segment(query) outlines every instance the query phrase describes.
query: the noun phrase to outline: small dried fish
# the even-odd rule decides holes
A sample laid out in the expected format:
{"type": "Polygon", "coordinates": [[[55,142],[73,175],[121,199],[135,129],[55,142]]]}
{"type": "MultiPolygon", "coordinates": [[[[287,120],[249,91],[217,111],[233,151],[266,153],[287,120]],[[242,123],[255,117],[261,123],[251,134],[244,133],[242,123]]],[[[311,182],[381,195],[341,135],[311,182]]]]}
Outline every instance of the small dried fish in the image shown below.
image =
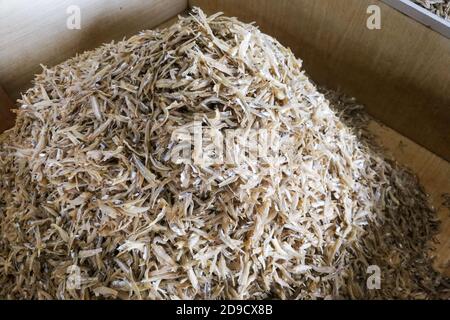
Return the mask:
{"type": "Polygon", "coordinates": [[[79,253],[79,257],[82,258],[86,258],[94,256],[102,252],[102,248],[96,248],[98,249],[84,250],[80,250],[79,253]]]}
{"type": "Polygon", "coordinates": [[[0,299],[98,299],[111,298],[140,299],[213,299],[423,298],[441,298],[445,296],[445,279],[433,271],[427,252],[438,223],[425,194],[413,175],[384,156],[368,139],[361,107],[352,100],[325,89],[318,89],[302,70],[302,62],[288,49],[253,25],[217,14],[208,17],[198,7],[169,28],[143,32],[128,39],[81,54],[37,75],[33,87],[23,94],[14,127],[0,136],[0,299]],[[366,287],[367,267],[377,264],[383,272],[381,289],[372,291],[366,287]],[[199,129],[207,131],[199,151],[190,139],[199,129]],[[80,272],[80,288],[70,289],[67,282],[73,272],[80,272]],[[195,162],[203,151],[215,161],[195,162]],[[262,148],[254,141],[261,136],[267,148],[262,148]],[[214,148],[223,137],[226,147],[214,148]]]}
{"type": "Polygon", "coordinates": [[[450,0],[409,0],[425,8],[436,15],[446,20],[450,21],[450,0]]]}

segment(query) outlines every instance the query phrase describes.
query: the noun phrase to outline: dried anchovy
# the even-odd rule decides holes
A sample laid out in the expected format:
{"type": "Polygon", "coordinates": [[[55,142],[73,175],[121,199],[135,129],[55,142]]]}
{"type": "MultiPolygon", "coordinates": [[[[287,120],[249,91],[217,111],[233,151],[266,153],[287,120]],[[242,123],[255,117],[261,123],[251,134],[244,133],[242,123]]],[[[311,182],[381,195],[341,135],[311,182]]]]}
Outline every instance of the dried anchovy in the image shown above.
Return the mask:
{"type": "MultiPolygon", "coordinates": [[[[360,287],[355,290],[366,290],[361,297],[373,299],[421,299],[430,298],[450,299],[450,281],[433,269],[430,252],[433,242],[438,231],[439,222],[435,213],[435,209],[430,206],[428,197],[414,174],[406,168],[385,156],[383,148],[375,143],[373,137],[367,128],[369,123],[374,120],[364,111],[364,107],[356,102],[355,99],[325,88],[319,88],[325,95],[343,123],[353,130],[359,141],[367,150],[369,167],[374,168],[379,176],[383,176],[385,180],[385,186],[372,184],[374,192],[379,200],[378,214],[377,220],[369,221],[366,230],[366,236],[361,237],[359,251],[355,255],[359,257],[352,262],[353,274],[361,276],[369,265],[376,265],[382,270],[383,278],[380,290],[368,290],[364,287],[360,287]]],[[[354,298],[361,298],[360,293],[354,296],[354,289],[350,296],[354,298]]]]}
{"type": "Polygon", "coordinates": [[[199,8],[167,29],[143,32],[124,41],[109,44],[71,59],[36,76],[34,86],[22,96],[15,126],[0,136],[0,298],[73,299],[118,298],[129,299],[230,299],[405,298],[443,298],[442,279],[431,269],[427,249],[437,224],[425,194],[412,174],[383,156],[366,141],[362,117],[356,116],[345,99],[333,101],[334,94],[323,95],[302,71],[301,62],[285,47],[253,26],[218,14],[206,17],[199,8]],[[271,172],[275,164],[269,161],[262,165],[252,159],[231,165],[216,165],[174,162],[169,157],[180,147],[171,140],[175,131],[181,128],[189,133],[197,116],[204,120],[202,125],[218,132],[230,129],[276,128],[281,134],[279,171],[271,172]],[[380,290],[367,290],[367,267],[375,264],[381,268],[383,277],[380,290]],[[73,271],[76,275],[75,284],[67,280],[73,271]]]}

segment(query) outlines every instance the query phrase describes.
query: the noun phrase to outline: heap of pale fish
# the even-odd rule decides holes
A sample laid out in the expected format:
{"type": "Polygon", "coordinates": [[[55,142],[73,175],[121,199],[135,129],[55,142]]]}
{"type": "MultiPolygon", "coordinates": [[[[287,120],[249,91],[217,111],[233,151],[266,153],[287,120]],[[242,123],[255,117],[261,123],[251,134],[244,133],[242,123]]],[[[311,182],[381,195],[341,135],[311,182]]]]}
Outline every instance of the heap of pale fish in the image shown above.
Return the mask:
{"type": "Polygon", "coordinates": [[[197,8],[167,29],[143,32],[124,41],[109,44],[66,61],[37,75],[33,86],[20,98],[15,126],[0,136],[0,298],[73,299],[116,298],[131,299],[218,299],[415,298],[437,298],[446,290],[444,280],[432,269],[427,247],[438,226],[424,193],[413,176],[368,146],[359,128],[346,125],[346,119],[360,119],[330,106],[330,102],[310,81],[292,52],[254,26],[217,14],[207,17],[197,8]],[[216,149],[204,148],[214,161],[195,161],[190,158],[175,157],[192,147],[188,138],[196,127],[211,133],[213,140],[226,132],[238,132],[225,151],[234,161],[220,163],[216,149]],[[277,132],[274,153],[260,155],[252,143],[242,156],[241,142],[256,132],[277,132]],[[378,268],[380,279],[368,279],[378,268]]]}
{"type": "Polygon", "coordinates": [[[436,15],[446,20],[450,21],[450,0],[409,0],[425,8],[436,15]]]}

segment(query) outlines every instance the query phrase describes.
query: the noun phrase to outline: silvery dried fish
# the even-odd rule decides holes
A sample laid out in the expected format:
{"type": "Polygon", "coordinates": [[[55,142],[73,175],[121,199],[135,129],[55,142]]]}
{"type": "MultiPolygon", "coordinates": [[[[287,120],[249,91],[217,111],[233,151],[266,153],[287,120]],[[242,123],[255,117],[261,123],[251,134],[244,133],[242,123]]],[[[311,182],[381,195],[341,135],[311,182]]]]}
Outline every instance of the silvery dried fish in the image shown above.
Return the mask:
{"type": "Polygon", "coordinates": [[[208,17],[198,8],[167,29],[143,32],[126,40],[106,45],[68,60],[35,76],[35,85],[23,94],[14,127],[0,136],[0,297],[8,299],[87,299],[102,298],[145,299],[228,299],[407,298],[444,298],[445,280],[433,271],[427,254],[429,241],[436,232],[435,216],[422,189],[412,174],[384,156],[368,139],[364,127],[365,119],[354,101],[327,90],[318,90],[302,69],[302,62],[288,49],[253,25],[217,14],[208,17]],[[194,162],[198,152],[178,161],[170,159],[193,146],[184,138],[194,135],[199,124],[211,134],[205,138],[203,151],[216,161],[222,158],[212,142],[227,138],[226,159],[237,160],[224,163],[194,162]],[[377,264],[383,272],[381,289],[371,291],[366,287],[367,267],[377,264]],[[254,143],[246,147],[243,141],[263,136],[270,152],[263,152],[254,143]],[[78,289],[66,285],[74,271],[81,279],[78,289]]]}

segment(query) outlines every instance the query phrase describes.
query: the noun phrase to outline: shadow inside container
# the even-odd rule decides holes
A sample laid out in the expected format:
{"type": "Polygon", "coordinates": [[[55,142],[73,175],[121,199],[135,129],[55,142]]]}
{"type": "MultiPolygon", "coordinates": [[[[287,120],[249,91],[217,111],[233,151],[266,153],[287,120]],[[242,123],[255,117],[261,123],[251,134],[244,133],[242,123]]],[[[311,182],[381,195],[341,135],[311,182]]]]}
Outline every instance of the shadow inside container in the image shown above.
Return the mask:
{"type": "Polygon", "coordinates": [[[433,243],[438,232],[439,224],[435,210],[431,206],[427,195],[414,174],[408,169],[383,155],[382,147],[375,144],[373,138],[366,128],[370,119],[361,106],[352,99],[331,91],[323,89],[324,93],[329,100],[333,110],[338,114],[342,122],[348,126],[357,136],[359,141],[367,149],[369,156],[367,166],[376,170],[380,180],[371,186],[377,199],[374,208],[376,219],[370,219],[355,251],[350,252],[349,261],[354,273],[349,275],[341,289],[344,298],[373,299],[389,297],[395,299],[427,298],[442,299],[450,297],[450,282],[432,268],[432,251],[433,243]],[[376,279],[377,275],[381,277],[378,285],[376,279]]]}

